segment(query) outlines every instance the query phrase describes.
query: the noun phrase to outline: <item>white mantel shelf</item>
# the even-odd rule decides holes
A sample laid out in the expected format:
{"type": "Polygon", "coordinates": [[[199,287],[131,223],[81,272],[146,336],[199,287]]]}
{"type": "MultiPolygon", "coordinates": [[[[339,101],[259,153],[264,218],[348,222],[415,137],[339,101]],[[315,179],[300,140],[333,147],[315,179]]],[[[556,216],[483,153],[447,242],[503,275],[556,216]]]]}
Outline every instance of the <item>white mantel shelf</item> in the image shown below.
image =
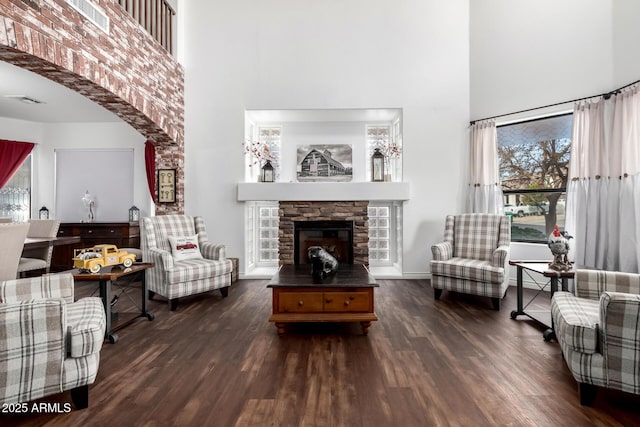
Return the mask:
{"type": "Polygon", "coordinates": [[[238,184],[237,201],[325,201],[384,200],[410,200],[410,185],[406,182],[346,182],[338,183],[328,182],[288,183],[252,183],[244,182],[238,184]]]}

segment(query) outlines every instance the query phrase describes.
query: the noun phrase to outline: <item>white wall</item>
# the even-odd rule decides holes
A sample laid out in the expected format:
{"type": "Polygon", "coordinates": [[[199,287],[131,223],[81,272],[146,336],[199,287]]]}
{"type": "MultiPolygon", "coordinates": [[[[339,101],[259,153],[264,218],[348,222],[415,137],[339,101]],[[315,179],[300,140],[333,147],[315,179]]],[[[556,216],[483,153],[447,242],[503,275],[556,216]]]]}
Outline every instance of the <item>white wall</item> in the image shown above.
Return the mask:
{"type": "MultiPolygon", "coordinates": [[[[0,138],[5,139],[32,142],[37,144],[33,151],[32,218],[37,218],[40,207],[47,206],[52,217],[56,218],[55,205],[55,159],[54,150],[58,148],[134,148],[134,179],[132,185],[134,202],[141,210],[141,215],[148,215],[153,209],[147,186],[144,162],[144,138],[126,123],[66,123],[60,124],[38,123],[4,118],[0,118],[0,138]]],[[[96,175],[101,174],[116,174],[129,165],[108,164],[102,163],[98,155],[94,158],[96,175]]],[[[128,211],[123,211],[120,221],[128,221],[128,211]]],[[[88,181],[96,177],[79,176],[78,179],[88,181]]],[[[81,203],[82,194],[78,194],[78,203],[81,203]]],[[[109,218],[104,220],[115,220],[119,218],[109,218]]],[[[96,222],[102,219],[98,215],[96,222]]]]}
{"type": "Polygon", "coordinates": [[[621,87],[630,83],[640,80],[640,56],[638,53],[638,42],[640,39],[640,26],[638,23],[638,17],[640,17],[640,2],[637,0],[615,0],[613,3],[613,31],[614,53],[614,78],[615,88],[621,87]]]}
{"type": "Polygon", "coordinates": [[[470,2],[471,18],[470,32],[471,40],[471,119],[478,119],[603,93],[615,88],[614,75],[612,0],[540,0],[536,1],[518,0],[483,0],[470,2]]]}
{"type": "MultiPolygon", "coordinates": [[[[133,189],[133,202],[141,211],[141,216],[148,215],[151,211],[151,199],[147,185],[144,158],[144,144],[145,140],[142,135],[124,122],[114,123],[76,123],[44,124],[44,142],[41,147],[40,158],[41,164],[46,165],[40,172],[38,179],[38,187],[45,191],[41,194],[40,204],[46,204],[50,209],[54,209],[55,149],[82,148],[89,149],[112,148],[134,148],[134,181],[131,185],[133,189]]],[[[79,176],[78,179],[89,181],[98,177],[103,177],[107,180],[110,174],[117,174],[131,165],[112,164],[101,162],[100,155],[96,154],[95,162],[96,176],[92,177],[79,176]]],[[[99,213],[95,221],[113,221],[119,218],[100,218],[99,213]]],[[[128,211],[124,211],[119,221],[128,221],[128,211]]],[[[82,194],[78,194],[78,203],[81,203],[82,194]]],[[[101,203],[109,203],[109,200],[101,200],[101,203]]]]}
{"type": "Polygon", "coordinates": [[[427,274],[431,243],[442,239],[445,214],[461,211],[466,170],[469,110],[469,32],[468,1],[407,0],[402,2],[370,0],[307,2],[284,0],[265,2],[216,0],[208,2],[185,2],[184,14],[185,116],[185,211],[205,216],[211,240],[227,243],[229,256],[240,256],[244,251],[242,204],[236,201],[236,183],[244,179],[242,150],[244,109],[403,108],[403,179],[411,183],[413,194],[404,209],[404,274],[409,275],[427,274]]]}

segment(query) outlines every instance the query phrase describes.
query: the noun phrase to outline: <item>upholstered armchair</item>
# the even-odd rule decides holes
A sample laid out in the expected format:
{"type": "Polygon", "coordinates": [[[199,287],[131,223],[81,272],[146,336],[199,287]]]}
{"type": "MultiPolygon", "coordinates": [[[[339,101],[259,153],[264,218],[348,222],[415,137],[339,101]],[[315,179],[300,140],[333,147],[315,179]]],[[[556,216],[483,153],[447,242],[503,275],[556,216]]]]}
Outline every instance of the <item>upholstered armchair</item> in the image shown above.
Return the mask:
{"type": "Polygon", "coordinates": [[[579,386],[580,403],[584,405],[592,405],[598,387],[606,387],[640,395],[640,274],[605,271],[577,269],[574,276],[575,294],[564,291],[554,292],[551,303],[551,311],[555,335],[567,365],[579,386]]]}
{"type": "Polygon", "coordinates": [[[500,310],[500,302],[508,289],[509,271],[508,266],[511,234],[510,223],[507,216],[488,214],[463,214],[454,216],[450,215],[446,217],[444,241],[432,246],[431,279],[435,300],[439,299],[443,290],[452,291],[490,297],[495,310],[500,310]]]}
{"type": "Polygon", "coordinates": [[[101,300],[96,297],[87,297],[74,302],[74,279],[71,273],[44,274],[37,277],[16,279],[0,282],[0,323],[2,330],[0,337],[0,400],[4,403],[22,403],[70,390],[72,399],[77,409],[87,408],[88,404],[88,386],[94,382],[98,369],[100,352],[105,335],[106,318],[101,300]]]}
{"type": "Polygon", "coordinates": [[[153,267],[146,270],[146,281],[151,299],[158,294],[168,299],[170,310],[175,310],[180,297],[201,293],[217,289],[226,297],[231,283],[232,261],[226,258],[226,246],[209,242],[203,218],[198,216],[174,215],[165,216],[143,217],[141,223],[141,248],[144,261],[154,263],[153,267]]]}

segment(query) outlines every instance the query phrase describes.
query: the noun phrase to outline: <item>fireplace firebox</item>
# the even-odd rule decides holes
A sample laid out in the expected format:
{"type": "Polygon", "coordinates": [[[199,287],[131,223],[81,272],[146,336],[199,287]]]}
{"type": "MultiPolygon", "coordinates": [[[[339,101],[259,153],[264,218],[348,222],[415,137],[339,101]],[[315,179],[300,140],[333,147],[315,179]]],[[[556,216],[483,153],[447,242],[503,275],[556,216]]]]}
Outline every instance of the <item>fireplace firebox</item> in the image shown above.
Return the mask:
{"type": "Polygon", "coordinates": [[[339,263],[353,264],[354,257],[353,244],[353,221],[346,221],[332,220],[328,221],[294,221],[294,264],[308,264],[307,250],[311,246],[320,246],[337,259],[339,263]]]}

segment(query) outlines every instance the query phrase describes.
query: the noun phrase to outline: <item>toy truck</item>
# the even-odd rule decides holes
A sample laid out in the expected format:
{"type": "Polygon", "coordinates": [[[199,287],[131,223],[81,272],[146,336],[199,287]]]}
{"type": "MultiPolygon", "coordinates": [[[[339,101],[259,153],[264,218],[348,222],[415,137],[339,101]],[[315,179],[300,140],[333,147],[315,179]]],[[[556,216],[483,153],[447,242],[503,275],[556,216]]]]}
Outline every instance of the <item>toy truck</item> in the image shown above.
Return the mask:
{"type": "Polygon", "coordinates": [[[107,266],[122,265],[125,267],[130,267],[136,259],[135,254],[131,254],[124,250],[119,250],[115,245],[109,244],[102,244],[87,248],[74,250],[74,255],[73,259],[75,268],[82,270],[87,270],[93,273],[98,273],[102,268],[107,266]]]}

